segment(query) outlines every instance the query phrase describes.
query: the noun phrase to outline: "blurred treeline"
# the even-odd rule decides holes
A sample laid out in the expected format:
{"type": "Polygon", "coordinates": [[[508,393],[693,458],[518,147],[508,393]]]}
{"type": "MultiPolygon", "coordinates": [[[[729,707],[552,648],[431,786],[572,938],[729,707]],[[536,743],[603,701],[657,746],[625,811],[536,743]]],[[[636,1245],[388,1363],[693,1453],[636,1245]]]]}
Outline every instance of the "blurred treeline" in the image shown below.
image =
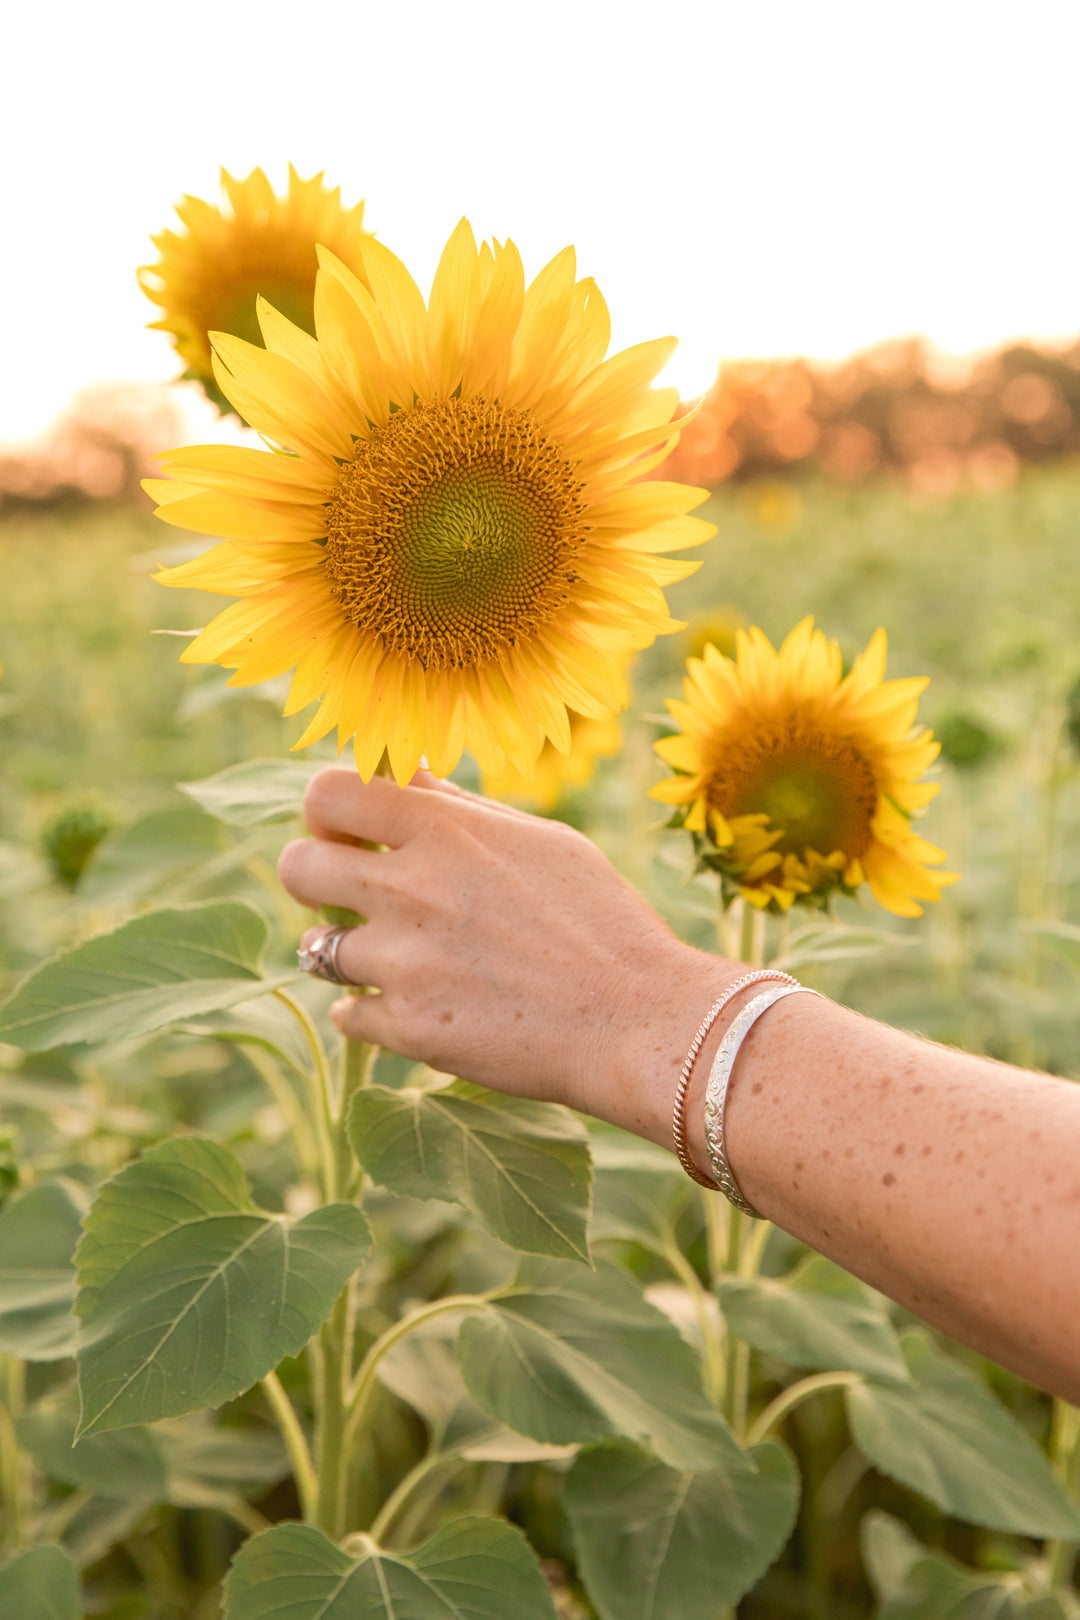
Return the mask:
{"type": "Polygon", "coordinates": [[[103,381],[81,389],[47,432],[23,442],[0,445],[0,517],[58,508],[76,507],[98,500],[145,503],[140,481],[155,471],[150,460],[155,454],[183,443],[188,437],[182,403],[188,390],[175,391],[172,385],[103,381]]]}
{"type": "Polygon", "coordinates": [[[992,490],[1010,486],[1024,463],[1044,463],[1080,452],[1080,341],[1062,350],[1015,343],[983,356],[946,357],[917,338],[878,345],[834,367],[799,359],[730,362],[721,367],[716,382],[659,475],[714,487],[729,479],[750,480],[811,468],[848,483],[882,471],[900,473],[923,493],[945,495],[965,485],[992,490]]]}
{"type": "MultiPolygon", "coordinates": [[[[1025,463],[1044,463],[1080,453],[1080,339],[1065,349],[1015,343],[979,356],[951,357],[914,338],[884,343],[835,365],[796,359],[730,361],[721,365],[716,382],[659,475],[715,488],[728,480],[745,481],[810,470],[849,484],[881,472],[900,473],[918,492],[945,496],[964,486],[993,490],[1010,487],[1025,463]]],[[[185,440],[185,396],[166,385],[102,382],[80,392],[47,435],[0,449],[0,515],[105,500],[140,501],[140,480],[152,472],[150,457],[185,440]]]]}

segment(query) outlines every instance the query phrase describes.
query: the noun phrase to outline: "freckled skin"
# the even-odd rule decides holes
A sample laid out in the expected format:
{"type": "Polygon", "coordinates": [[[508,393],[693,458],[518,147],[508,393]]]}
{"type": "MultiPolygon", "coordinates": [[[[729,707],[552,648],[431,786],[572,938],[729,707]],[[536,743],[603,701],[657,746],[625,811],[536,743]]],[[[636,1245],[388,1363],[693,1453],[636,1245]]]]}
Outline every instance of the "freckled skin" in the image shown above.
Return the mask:
{"type": "MultiPolygon", "coordinates": [[[[687,1048],[707,1008],[745,969],[682,944],[586,839],[567,828],[463,793],[422,774],[406,790],[335,767],[315,776],[305,803],[312,838],[291,843],[281,857],[281,880],[301,903],[349,905],[370,920],[343,938],[338,959],[347,976],[383,993],[338,1001],[332,1013],[340,1030],[499,1090],[568,1104],[671,1148],[671,1098],[687,1048]]],[[[1080,1086],[947,1049],[883,1026],[820,998],[793,995],[772,1008],[747,1035],[733,1073],[726,1120],[731,1167],[747,1199],[769,1218],[952,1335],[1063,1398],[1080,1404],[1080,1264],[1074,1239],[1080,1217],[1080,1086]]],[[[722,1016],[701,1051],[686,1111],[692,1153],[704,1165],[703,1094],[712,1057],[729,1020],[722,1016]]]]}

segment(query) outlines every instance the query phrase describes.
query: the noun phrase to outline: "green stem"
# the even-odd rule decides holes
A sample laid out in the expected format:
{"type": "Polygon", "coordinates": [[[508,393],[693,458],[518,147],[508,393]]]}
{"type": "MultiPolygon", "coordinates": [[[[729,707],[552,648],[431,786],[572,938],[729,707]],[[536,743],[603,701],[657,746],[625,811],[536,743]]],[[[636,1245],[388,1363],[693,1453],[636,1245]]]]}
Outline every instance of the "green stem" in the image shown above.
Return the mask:
{"type": "Polygon", "coordinates": [[[369,1349],[359,1369],[348,1395],[344,1439],[346,1454],[351,1453],[377,1386],[377,1371],[380,1360],[399,1342],[421,1324],[448,1312],[486,1307],[491,1295],[457,1295],[444,1297],[418,1309],[391,1326],[369,1349]]]}
{"type": "Polygon", "coordinates": [[[356,1162],[348,1137],[348,1120],[351,1102],[354,1095],[369,1084],[379,1048],[375,1045],[347,1039],[345,1045],[342,1091],[337,1117],[333,1126],[333,1146],[336,1182],[343,1194],[354,1190],[357,1169],[356,1162]]]}
{"type": "MultiPolygon", "coordinates": [[[[1074,1501],[1080,1496],[1080,1410],[1056,1399],[1054,1403],[1051,1442],[1051,1456],[1067,1492],[1074,1501]]],[[[1070,1589],[1080,1541],[1073,1539],[1053,1539],[1047,1543],[1045,1551],[1048,1563],[1048,1577],[1050,1589],[1070,1589]]]]}
{"type": "Polygon", "coordinates": [[[821,1391],[852,1386],[861,1382],[861,1375],[850,1371],[831,1371],[812,1375],[790,1386],[779,1394],[763,1411],[751,1428],[747,1438],[747,1445],[751,1447],[760,1443],[797,1407],[821,1391]]]}
{"type": "MultiPolygon", "coordinates": [[[[746,1420],[749,1374],[749,1346],[728,1328],[725,1335],[724,1354],[724,1413],[737,1436],[741,1436],[746,1420]]],[[[740,1275],[746,1216],[732,1204],[728,1208],[727,1248],[724,1265],[725,1275],[740,1275]]]]}
{"type": "Polygon", "coordinates": [[[754,1222],[749,1242],[744,1249],[740,1262],[740,1275],[746,1277],[755,1277],[759,1274],[766,1250],[773,1228],[769,1221],[761,1219],[754,1222]]]}
{"type": "Polygon", "coordinates": [[[328,1202],[332,1202],[338,1197],[337,1162],[333,1147],[334,1122],[330,1082],[330,1070],[324,1046],[315,1024],[301,1003],[281,988],[271,993],[296,1019],[308,1045],[312,1060],[313,1069],[311,1078],[314,1082],[311,1101],[323,1170],[324,1194],[328,1202]]]}
{"type": "Polygon", "coordinates": [[[369,1532],[372,1539],[381,1545],[385,1542],[389,1529],[408,1500],[422,1483],[441,1466],[459,1460],[453,1455],[436,1450],[428,1453],[403,1477],[383,1505],[372,1524],[369,1532]]]}
{"type": "Polygon", "coordinates": [[[351,1449],[346,1438],[347,1383],[350,1372],[351,1333],[350,1281],[339,1296],[329,1319],[321,1328],[318,1352],[322,1367],[321,1394],[317,1416],[317,1497],[313,1523],[333,1539],[338,1539],[344,1530],[347,1459],[351,1449]]]}
{"type": "Polygon", "coordinates": [[[723,1337],[715,1310],[710,1308],[710,1294],[703,1286],[695,1270],[673,1240],[662,1250],[664,1258],[686,1288],[693,1306],[702,1344],[704,1380],[706,1389],[712,1399],[717,1402],[721,1399],[724,1385],[723,1337]]]}
{"type": "Polygon", "coordinates": [[[305,1523],[315,1522],[318,1498],[318,1482],[310,1449],[294,1407],[275,1372],[271,1372],[262,1379],[262,1387],[282,1435],[297,1487],[305,1523]]]}
{"type": "Polygon", "coordinates": [[[3,1390],[0,1402],[0,1495],[4,1508],[4,1540],[8,1551],[18,1551],[26,1545],[31,1506],[31,1482],[29,1472],[29,1460],[20,1450],[16,1430],[16,1422],[25,1402],[25,1365],[14,1357],[2,1357],[0,1363],[3,1368],[3,1390]]]}
{"type": "Polygon", "coordinates": [[[308,1175],[317,1180],[322,1163],[318,1144],[312,1131],[307,1112],[295,1089],[280,1070],[268,1052],[253,1045],[244,1045],[242,1049],[247,1059],[261,1079],[285,1117],[294,1140],[301,1166],[308,1175]]]}
{"type": "Polygon", "coordinates": [[[764,913],[744,899],[741,923],[740,946],[740,958],[742,962],[759,967],[762,954],[764,913]]]}

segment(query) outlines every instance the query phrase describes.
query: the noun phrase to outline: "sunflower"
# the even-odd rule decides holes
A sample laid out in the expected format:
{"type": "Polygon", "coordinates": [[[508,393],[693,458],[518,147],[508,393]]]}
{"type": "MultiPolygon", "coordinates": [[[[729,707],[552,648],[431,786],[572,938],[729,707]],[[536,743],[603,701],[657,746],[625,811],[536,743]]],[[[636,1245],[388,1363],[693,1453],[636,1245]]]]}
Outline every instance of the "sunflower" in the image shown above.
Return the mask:
{"type": "Polygon", "coordinates": [[[599,720],[628,701],[623,669],[630,652],[681,626],[669,617],[661,588],[700,566],[659,555],[698,543],[715,531],[688,513],[708,492],[660,481],[639,482],[677,440],[677,391],[649,386],[674,349],[674,340],[656,340],[604,359],[609,339],[608,311],[592,280],[577,281],[573,249],[563,250],[527,288],[514,245],[478,247],[463,220],[442,254],[427,306],[404,266],[373,237],[360,244],[367,286],[333,255],[320,249],[313,339],[260,299],[265,350],[228,335],[214,334],[216,378],[235,408],[280,451],[218,445],[183,449],[164,456],[169,479],[147,483],[169,523],[227,538],[202,556],[156,576],[166,583],[240,597],[190,644],[182,658],[232,668],[232,685],[252,685],[295,668],[286,714],[322,699],[297,748],[337,730],[340,747],[352,736],[359,771],[368,780],[386,749],[394,775],[407,782],[423,753],[437,775],[448,774],[467,745],[488,777],[512,768],[529,778],[547,737],[564,752],[570,744],[569,710],[599,720]]]}
{"type": "Polygon", "coordinates": [[[558,750],[550,740],[546,742],[536,762],[532,779],[528,780],[509,765],[501,776],[483,778],[483,791],[491,797],[525,801],[547,812],[555,808],[564,787],[582,787],[591,779],[596,760],[614,755],[622,746],[622,729],[614,716],[597,719],[569,711],[570,736],[569,747],[564,753],[558,750]]]}
{"type": "Polygon", "coordinates": [[[734,660],[707,646],[702,659],[689,659],[684,701],[667,703],[682,732],[657,742],[657,752],[679,773],[653,787],[651,796],[676,807],[682,825],[693,833],[704,863],[721,872],[728,897],[740,892],[754,906],[785,911],[795,900],[821,906],[835,889],[851,894],[865,881],[880,904],[899,916],[921,915],[919,900],[933,901],[957,875],[928,870],[946,856],[916,835],[910,824],[937,792],[937,784],[916,781],[940,751],[929,730],[914,727],[918,698],[926,679],[883,680],[887,637],[879,629],[845,678],[839,648],[805,618],[776,651],[758,628],[737,632],[734,660]]]}
{"type": "Polygon", "coordinates": [[[255,300],[260,294],[306,332],[314,333],[313,300],[317,268],[316,243],[324,244],[357,273],[362,274],[363,202],[350,209],[342,206],[339,189],[325,187],[322,174],[302,180],[290,164],[287,195],[278,197],[259,167],[242,181],[221,170],[222,208],[188,195],[176,207],[184,231],[166,230],[151,239],[161,258],[136,272],[144,293],[165,312],[151,327],[170,333],[190,379],[197,380],[224,410],[232,409],[214,382],[209,332],[222,331],[252,342],[260,342],[255,300]]]}

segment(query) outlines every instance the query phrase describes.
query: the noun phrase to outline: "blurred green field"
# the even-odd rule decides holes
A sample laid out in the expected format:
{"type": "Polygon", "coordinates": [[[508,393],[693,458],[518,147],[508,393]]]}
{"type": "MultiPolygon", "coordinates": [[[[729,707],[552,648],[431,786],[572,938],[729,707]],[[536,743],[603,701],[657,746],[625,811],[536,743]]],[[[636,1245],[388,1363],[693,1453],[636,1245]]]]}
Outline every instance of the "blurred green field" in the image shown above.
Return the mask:
{"type": "MultiPolygon", "coordinates": [[[[922,828],[964,878],[921,923],[898,924],[872,905],[841,904],[845,922],[900,937],[895,947],[804,967],[833,993],[897,1023],[1011,1058],[1080,1074],[1080,1036],[1069,1026],[1074,980],[1062,957],[1073,941],[1035,926],[1080,920],[1080,773],[1063,724],[1066,695],[1080,672],[1080,467],[1026,472],[1007,493],[970,492],[928,503],[899,483],[728,486],[703,509],[719,526],[698,574],[670,592],[673,610],[692,630],[664,639],[639,660],[624,753],[600,765],[593,785],[566,798],[556,812],[586,828],[682,932],[707,944],[714,940],[705,880],[686,885],[682,839],[658,832],[659,808],[645,794],[661,772],[651,750],[666,697],[677,694],[691,634],[702,619],[744,617],[778,640],[807,611],[854,658],[879,623],[890,633],[889,674],[930,676],[923,718],[962,743],[981,727],[987,756],[965,767],[941,764],[942,790],[922,828]]],[[[93,807],[118,824],[176,800],[172,783],[202,777],[247,756],[283,754],[307,721],[279,718],[281,690],[230,693],[219,670],[188,669],[177,662],[183,641],[155,630],[186,630],[206,622],[214,603],[199,593],[164,590],[148,578],[155,560],[177,557],[177,536],[148,515],[104,507],[0,523],[0,747],[0,832],[9,871],[21,868],[14,851],[40,852],[47,828],[66,807],[93,807]]]]}

